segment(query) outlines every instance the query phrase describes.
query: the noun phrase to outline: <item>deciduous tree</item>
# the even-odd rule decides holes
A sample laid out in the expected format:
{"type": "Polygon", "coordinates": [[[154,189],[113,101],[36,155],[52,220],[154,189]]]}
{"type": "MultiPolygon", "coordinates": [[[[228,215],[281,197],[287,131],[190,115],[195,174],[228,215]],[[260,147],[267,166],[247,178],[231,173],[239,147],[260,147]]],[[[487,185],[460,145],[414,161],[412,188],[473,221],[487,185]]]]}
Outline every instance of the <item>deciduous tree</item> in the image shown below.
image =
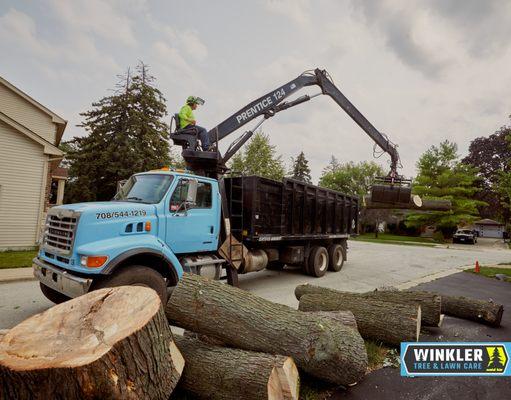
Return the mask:
{"type": "Polygon", "coordinates": [[[262,131],[257,131],[247,144],[245,149],[237,153],[232,159],[230,165],[232,175],[256,175],[276,180],[280,180],[284,177],[285,171],[284,165],[281,156],[276,154],[275,146],[270,144],[269,136],[264,134],[262,131]]]}
{"type": "Polygon", "coordinates": [[[484,201],[488,204],[479,208],[481,215],[486,218],[509,220],[511,215],[511,210],[505,205],[510,203],[510,198],[506,191],[502,191],[501,182],[506,182],[505,175],[511,171],[511,147],[508,141],[511,136],[511,126],[504,126],[488,137],[478,137],[471,142],[469,149],[469,154],[463,159],[463,163],[469,164],[478,168],[477,176],[481,178],[476,185],[482,189],[475,194],[476,199],[484,201]]]}
{"type": "Polygon", "coordinates": [[[372,161],[370,162],[365,161],[357,163],[351,162],[339,164],[333,156],[328,167],[324,169],[323,174],[320,179],[319,185],[330,189],[337,190],[350,195],[358,195],[361,199],[365,195],[369,193],[370,189],[373,184],[376,177],[384,175],[383,168],[379,165],[372,161]]]}

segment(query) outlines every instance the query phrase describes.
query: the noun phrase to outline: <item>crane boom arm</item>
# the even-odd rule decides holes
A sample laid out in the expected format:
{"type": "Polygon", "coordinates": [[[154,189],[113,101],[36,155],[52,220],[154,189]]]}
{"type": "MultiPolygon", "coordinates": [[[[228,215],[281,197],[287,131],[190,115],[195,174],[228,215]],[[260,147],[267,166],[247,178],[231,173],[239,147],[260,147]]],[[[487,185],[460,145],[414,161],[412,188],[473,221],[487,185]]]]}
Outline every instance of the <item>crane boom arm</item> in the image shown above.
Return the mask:
{"type": "MultiPolygon", "coordinates": [[[[389,154],[391,159],[391,170],[389,175],[393,178],[398,176],[397,169],[399,162],[399,156],[395,145],[384,135],[377,130],[364,116],[344,95],[334,84],[325,70],[315,69],[313,73],[309,72],[303,73],[295,79],[253,101],[210,130],[209,134],[211,142],[222,139],[241,127],[259,116],[270,118],[279,112],[307,101],[313,97],[305,95],[289,102],[284,100],[304,87],[315,85],[319,86],[323,94],[330,96],[371,138],[381,149],[389,154]]],[[[249,130],[250,135],[244,135],[247,139],[252,134],[249,130]]]]}

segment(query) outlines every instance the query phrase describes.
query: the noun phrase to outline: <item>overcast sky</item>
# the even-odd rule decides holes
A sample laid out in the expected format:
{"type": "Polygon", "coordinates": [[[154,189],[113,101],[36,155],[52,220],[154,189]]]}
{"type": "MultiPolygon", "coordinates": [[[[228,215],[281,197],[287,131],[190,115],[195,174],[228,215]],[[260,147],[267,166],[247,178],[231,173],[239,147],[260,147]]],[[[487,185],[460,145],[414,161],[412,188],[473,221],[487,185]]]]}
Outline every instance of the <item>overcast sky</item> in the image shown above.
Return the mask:
{"type": "MultiPolygon", "coordinates": [[[[428,147],[446,139],[457,142],[463,155],[472,139],[490,134],[508,122],[511,106],[511,0],[354,1],[300,0],[202,1],[186,0],[70,1],[0,1],[0,75],[69,121],[64,139],[84,133],[74,125],[80,122],[79,113],[87,110],[92,102],[110,93],[116,82],[116,76],[141,60],[148,64],[166,98],[169,112],[177,111],[189,94],[206,98],[206,104],[195,113],[201,125],[211,128],[252,100],[299,75],[302,71],[318,67],[326,69],[343,92],[379,130],[386,133],[399,147],[405,175],[415,174],[415,161],[428,147]]],[[[342,161],[372,160],[372,142],[330,98],[321,96],[312,101],[282,113],[262,126],[286,161],[304,150],[316,180],[332,154],[342,161]]],[[[387,167],[388,156],[377,160],[387,167]]],[[[309,88],[308,93],[317,93],[317,88],[309,88]]],[[[226,142],[236,139],[234,133],[226,142]]]]}

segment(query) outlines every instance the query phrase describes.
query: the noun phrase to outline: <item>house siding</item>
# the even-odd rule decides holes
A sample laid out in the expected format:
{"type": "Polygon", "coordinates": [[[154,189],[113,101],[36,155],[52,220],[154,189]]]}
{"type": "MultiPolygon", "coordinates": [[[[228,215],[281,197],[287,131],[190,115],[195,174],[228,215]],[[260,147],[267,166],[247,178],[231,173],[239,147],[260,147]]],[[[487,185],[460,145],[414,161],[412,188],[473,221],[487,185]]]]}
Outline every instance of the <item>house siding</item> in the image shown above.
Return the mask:
{"type": "Polygon", "coordinates": [[[41,137],[52,144],[55,143],[57,126],[52,120],[51,116],[45,113],[41,110],[35,107],[26,100],[22,98],[0,82],[0,111],[30,130],[36,133],[41,137]]]}
{"type": "Polygon", "coordinates": [[[0,121],[0,250],[31,247],[35,245],[39,236],[40,220],[44,208],[48,168],[47,164],[48,156],[43,154],[43,147],[8,125],[0,121]]]}

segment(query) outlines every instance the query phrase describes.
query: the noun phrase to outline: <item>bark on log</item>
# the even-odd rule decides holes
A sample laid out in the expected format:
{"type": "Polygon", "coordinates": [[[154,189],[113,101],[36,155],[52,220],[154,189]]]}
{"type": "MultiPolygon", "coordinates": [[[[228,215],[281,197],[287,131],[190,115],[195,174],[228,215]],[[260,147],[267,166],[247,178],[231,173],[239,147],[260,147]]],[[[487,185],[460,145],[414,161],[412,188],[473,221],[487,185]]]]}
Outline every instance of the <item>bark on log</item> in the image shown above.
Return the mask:
{"type": "Polygon", "coordinates": [[[175,344],[158,295],[149,288],[129,286],[97,290],[51,308],[26,320],[8,331],[0,341],[0,399],[167,399],[179,380],[184,364],[184,359],[175,344]]]}
{"type": "Polygon", "coordinates": [[[364,208],[369,209],[410,209],[422,211],[447,211],[451,210],[452,206],[451,202],[448,200],[422,200],[422,206],[418,206],[412,201],[406,204],[399,203],[393,204],[389,204],[374,202],[372,202],[370,196],[366,196],[364,199],[364,208]]]}
{"type": "Polygon", "coordinates": [[[297,368],[291,357],[249,351],[222,347],[206,343],[198,339],[176,336],[175,341],[183,355],[186,363],[180,383],[180,387],[200,398],[218,400],[265,400],[269,399],[282,400],[299,400],[299,377],[297,368]]]}
{"type": "Polygon", "coordinates": [[[500,326],[504,309],[502,304],[495,303],[491,300],[487,301],[463,297],[441,295],[442,299],[442,311],[444,314],[464,319],[472,320],[481,323],[496,327],[500,326]]]}
{"type": "Polygon", "coordinates": [[[254,351],[291,356],[299,367],[313,376],[333,383],[345,385],[355,383],[363,377],[367,368],[367,355],[363,341],[358,332],[329,318],[313,314],[303,313],[286,306],[274,303],[239,289],[195,275],[185,274],[174,290],[166,308],[166,314],[172,324],[215,338],[232,347],[254,351]]]}
{"type": "Polygon", "coordinates": [[[419,305],[415,304],[403,304],[390,302],[367,298],[362,299],[352,296],[345,296],[339,292],[334,295],[330,294],[305,294],[300,297],[299,305],[299,309],[303,311],[326,311],[349,310],[354,314],[358,327],[358,329],[363,338],[372,339],[377,341],[381,341],[394,346],[398,346],[402,341],[417,341],[419,337],[421,322],[421,309],[419,305]]]}
{"type": "Polygon", "coordinates": [[[405,304],[416,303],[421,306],[421,324],[425,326],[440,326],[442,319],[442,296],[435,293],[420,291],[396,291],[378,290],[370,292],[360,293],[343,292],[334,289],[321,287],[313,285],[306,284],[295,287],[295,295],[298,301],[303,294],[342,294],[345,296],[352,296],[360,298],[368,298],[405,304]]]}
{"type": "Polygon", "coordinates": [[[309,311],[307,312],[314,313],[317,315],[327,317],[339,322],[344,325],[358,330],[358,328],[355,317],[351,311],[309,311]]]}

